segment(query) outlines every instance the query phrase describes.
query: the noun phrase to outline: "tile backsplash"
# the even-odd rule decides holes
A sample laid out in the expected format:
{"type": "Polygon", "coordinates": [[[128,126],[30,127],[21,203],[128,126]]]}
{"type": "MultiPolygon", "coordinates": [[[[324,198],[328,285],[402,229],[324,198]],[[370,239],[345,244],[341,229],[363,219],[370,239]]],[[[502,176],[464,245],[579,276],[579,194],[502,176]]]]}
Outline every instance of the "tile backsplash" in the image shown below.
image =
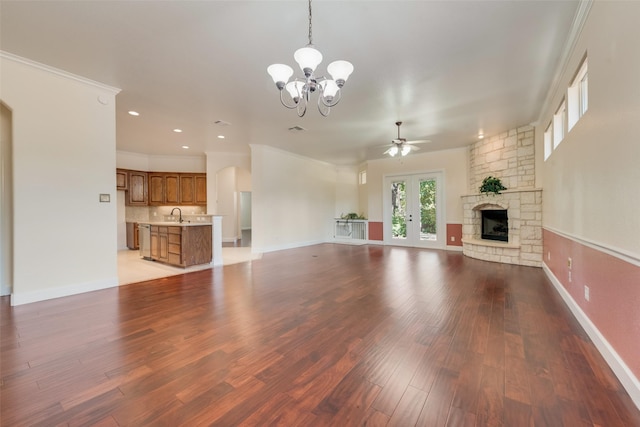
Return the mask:
{"type": "MultiPolygon", "coordinates": [[[[157,206],[147,207],[125,206],[125,217],[127,222],[159,221],[162,221],[165,216],[169,216],[174,206],[157,206]]],[[[179,206],[182,212],[183,217],[186,215],[199,215],[206,214],[206,207],[202,206],[179,206]]]]}

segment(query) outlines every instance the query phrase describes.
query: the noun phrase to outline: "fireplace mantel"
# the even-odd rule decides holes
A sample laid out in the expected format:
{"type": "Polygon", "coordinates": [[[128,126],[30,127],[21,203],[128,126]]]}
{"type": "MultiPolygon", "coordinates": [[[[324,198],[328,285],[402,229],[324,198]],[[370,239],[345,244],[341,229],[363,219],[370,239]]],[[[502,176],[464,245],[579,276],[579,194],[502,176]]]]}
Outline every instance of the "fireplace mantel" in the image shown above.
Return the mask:
{"type": "Polygon", "coordinates": [[[497,262],[533,266],[542,266],[542,190],[535,188],[519,190],[507,190],[497,194],[478,194],[462,196],[463,210],[463,253],[470,257],[497,262]],[[497,209],[506,209],[509,220],[509,242],[499,242],[481,239],[480,211],[484,209],[497,209]]]}

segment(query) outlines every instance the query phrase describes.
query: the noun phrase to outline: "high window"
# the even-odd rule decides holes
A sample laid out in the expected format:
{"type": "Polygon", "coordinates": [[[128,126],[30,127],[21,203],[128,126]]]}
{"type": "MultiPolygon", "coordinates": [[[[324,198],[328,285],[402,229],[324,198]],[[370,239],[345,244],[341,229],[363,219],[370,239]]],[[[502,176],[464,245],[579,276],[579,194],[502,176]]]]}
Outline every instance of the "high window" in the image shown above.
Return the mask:
{"type": "Polygon", "coordinates": [[[564,139],[566,126],[566,103],[564,99],[563,99],[558,109],[553,117],[553,149],[557,148],[561,141],[564,139]]]}
{"type": "Polygon", "coordinates": [[[585,57],[571,85],[568,89],[568,130],[571,130],[576,123],[584,114],[587,110],[588,106],[588,69],[587,58],[585,57]]]}
{"type": "Polygon", "coordinates": [[[544,144],[544,160],[546,161],[551,154],[553,150],[552,126],[552,125],[550,122],[546,129],[543,136],[544,144]]]}

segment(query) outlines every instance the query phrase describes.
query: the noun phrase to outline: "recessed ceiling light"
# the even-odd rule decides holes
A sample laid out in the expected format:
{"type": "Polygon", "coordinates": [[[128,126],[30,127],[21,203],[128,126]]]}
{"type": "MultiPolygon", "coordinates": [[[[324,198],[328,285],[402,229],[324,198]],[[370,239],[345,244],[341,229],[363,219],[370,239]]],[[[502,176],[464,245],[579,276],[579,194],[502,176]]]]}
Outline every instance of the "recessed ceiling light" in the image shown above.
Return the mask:
{"type": "Polygon", "coordinates": [[[183,130],[177,128],[172,130],[177,133],[181,133],[182,131],[183,130]]]}
{"type": "Polygon", "coordinates": [[[182,148],[185,149],[189,149],[190,147],[186,145],[183,145],[182,148]]]}
{"type": "Polygon", "coordinates": [[[133,111],[128,111],[128,114],[134,116],[139,116],[139,113],[135,111],[131,110],[133,111]]]}
{"type": "Polygon", "coordinates": [[[217,138],[222,139],[226,138],[225,137],[224,135],[218,135],[217,138]]]}

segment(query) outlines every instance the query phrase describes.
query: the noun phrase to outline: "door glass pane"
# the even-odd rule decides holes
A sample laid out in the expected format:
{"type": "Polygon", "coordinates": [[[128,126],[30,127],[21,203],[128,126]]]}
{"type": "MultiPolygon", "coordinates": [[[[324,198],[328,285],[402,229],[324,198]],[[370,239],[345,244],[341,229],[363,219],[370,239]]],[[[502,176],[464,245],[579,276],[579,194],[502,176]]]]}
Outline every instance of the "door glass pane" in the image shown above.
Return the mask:
{"type": "Polygon", "coordinates": [[[436,226],[436,179],[430,179],[428,180],[420,180],[419,188],[420,192],[419,196],[420,200],[420,240],[436,240],[437,233],[436,226]]]}
{"type": "Polygon", "coordinates": [[[392,215],[392,237],[399,239],[406,239],[407,235],[406,222],[406,211],[407,207],[406,200],[406,182],[404,181],[391,182],[391,193],[392,215]]]}

